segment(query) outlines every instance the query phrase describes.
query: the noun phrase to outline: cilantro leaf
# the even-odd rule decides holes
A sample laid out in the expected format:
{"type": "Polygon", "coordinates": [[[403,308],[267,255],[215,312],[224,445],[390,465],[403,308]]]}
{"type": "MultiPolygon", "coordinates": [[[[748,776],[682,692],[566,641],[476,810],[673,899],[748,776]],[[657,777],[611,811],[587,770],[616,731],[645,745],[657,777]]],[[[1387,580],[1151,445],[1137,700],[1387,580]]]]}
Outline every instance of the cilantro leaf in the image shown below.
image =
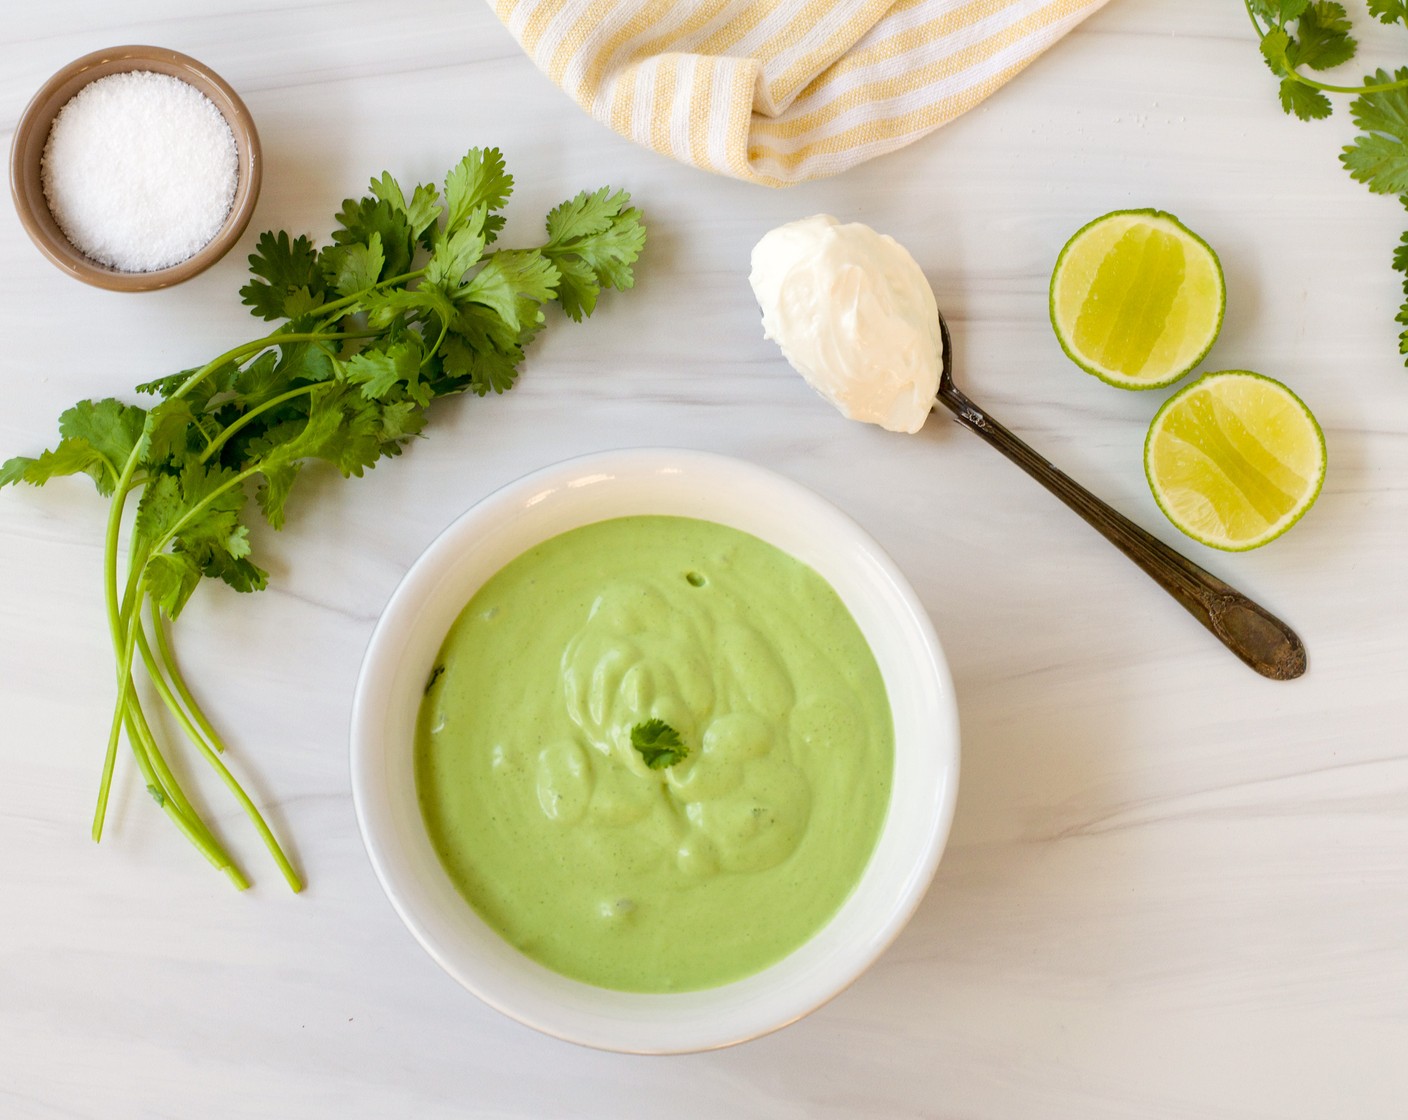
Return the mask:
{"type": "Polygon", "coordinates": [[[37,462],[35,458],[27,456],[14,456],[0,463],[0,488],[9,485],[16,485],[23,481],[30,481],[35,485],[42,485],[42,481],[33,481],[28,476],[29,472],[37,462]]]}
{"type": "Polygon", "coordinates": [[[1310,0],[1250,0],[1250,5],[1255,14],[1266,22],[1279,26],[1299,18],[1309,5],[1310,0]]]}
{"type": "MultiPolygon", "coordinates": [[[[195,408],[203,407],[213,394],[225,388],[238,372],[240,366],[232,360],[205,372],[203,379],[185,394],[195,408]]],[[[186,369],[136,386],[136,391],[144,394],[170,397],[181,389],[200,370],[186,369]]]]}
{"type": "Polygon", "coordinates": [[[279,358],[276,371],[286,385],[307,382],[321,382],[331,378],[336,374],[333,359],[327,343],[317,342],[279,343],[279,358]]]}
{"type": "Polygon", "coordinates": [[[399,442],[419,434],[423,430],[426,420],[425,412],[413,399],[388,403],[381,411],[381,436],[385,453],[390,454],[400,453],[399,442]]]}
{"type": "Polygon", "coordinates": [[[234,590],[241,593],[249,593],[263,590],[267,587],[268,572],[256,565],[245,556],[235,557],[227,553],[218,553],[210,559],[202,569],[202,575],[219,579],[234,590]]]}
{"type": "Polygon", "coordinates": [[[135,385],[135,391],[142,394],[170,397],[195,370],[185,370],[135,385]]]}
{"type": "Polygon", "coordinates": [[[512,388],[525,354],[518,342],[518,333],[508,328],[507,324],[488,308],[464,303],[458,310],[449,334],[438,352],[445,378],[436,391],[443,394],[468,389],[481,396],[489,392],[502,393],[512,388]]]}
{"type": "Polygon", "coordinates": [[[1260,41],[1260,50],[1264,60],[1273,73],[1279,76],[1287,76],[1292,68],[1290,57],[1292,42],[1290,34],[1279,26],[1269,31],[1260,41]]]}
{"type": "Polygon", "coordinates": [[[1356,53],[1357,43],[1350,34],[1351,23],[1343,6],[1333,0],[1317,0],[1313,3],[1281,6],[1260,42],[1260,51],[1269,69],[1280,78],[1279,97],[1283,111],[1304,120],[1321,119],[1332,115],[1333,105],[1323,91],[1297,73],[1297,68],[1302,66],[1315,70],[1329,69],[1347,62],[1356,53]],[[1295,36],[1285,28],[1284,23],[1295,20],[1295,36]]]}
{"type": "Polygon", "coordinates": [[[1315,70],[1331,69],[1348,61],[1353,57],[1357,48],[1356,40],[1349,34],[1351,24],[1344,7],[1333,0],[1318,0],[1306,8],[1298,19],[1294,46],[1290,58],[1295,66],[1305,65],[1315,70]]]}
{"type": "Polygon", "coordinates": [[[493,310],[510,329],[520,334],[526,329],[534,329],[544,320],[539,306],[554,297],[560,278],[560,272],[543,254],[535,250],[499,250],[489,257],[484,266],[457,294],[459,300],[478,304],[493,310]]]}
{"type": "Polygon", "coordinates": [[[178,474],[161,473],[145,487],[138,507],[136,530],[151,547],[162,541],[172,540],[202,567],[217,553],[226,553],[237,559],[249,553],[246,527],[240,522],[240,513],[246,501],[245,490],[234,483],[238,475],[232,470],[188,460],[178,474]]]}
{"type": "Polygon", "coordinates": [[[609,188],[603,188],[595,192],[583,192],[554,208],[547,216],[546,223],[550,246],[559,247],[579,238],[603,232],[611,228],[629,197],[623,191],[612,195],[609,188]]]}
{"type": "Polygon", "coordinates": [[[503,156],[497,148],[472,149],[448,174],[445,182],[446,232],[451,233],[469,221],[476,208],[483,206],[487,213],[483,226],[486,241],[493,242],[506,221],[502,216],[493,213],[507,202],[513,188],[513,178],[506,173],[503,156]]]}
{"type": "Polygon", "coordinates": [[[1322,119],[1331,115],[1333,108],[1329,98],[1323,93],[1290,76],[1281,81],[1279,92],[1281,105],[1284,111],[1302,120],[1322,119]]]}
{"type": "Polygon", "coordinates": [[[249,554],[248,531],[239,518],[248,497],[242,486],[236,484],[237,472],[232,469],[193,460],[184,464],[179,480],[183,505],[180,522],[174,530],[182,548],[193,553],[205,563],[213,555],[223,553],[237,559],[249,554]]]}
{"type": "Polygon", "coordinates": [[[111,493],[113,482],[107,460],[84,438],[63,439],[54,449],[42,452],[37,458],[17,456],[0,465],[0,486],[25,482],[35,486],[42,486],[52,478],[84,473],[93,478],[101,493],[111,493]]]}
{"type": "Polygon", "coordinates": [[[189,401],[184,398],[162,400],[148,412],[142,438],[141,459],[148,464],[160,464],[169,459],[182,456],[188,449],[188,434],[197,421],[189,401]]]}
{"type": "Polygon", "coordinates": [[[632,726],[630,733],[632,747],[641,755],[646,765],[651,769],[662,769],[678,763],[688,755],[689,750],[682,742],[677,730],[661,719],[650,719],[632,726]]]}
{"type": "Polygon", "coordinates": [[[1404,274],[1405,287],[1408,288],[1408,230],[1400,238],[1399,243],[1396,247],[1393,255],[1392,266],[1396,271],[1404,274]]]}
{"type": "Polygon", "coordinates": [[[266,350],[257,356],[245,367],[236,371],[230,379],[226,392],[234,396],[240,404],[246,407],[257,406],[278,395],[287,387],[287,380],[279,367],[277,354],[272,350],[266,350]]]}
{"type": "MultiPolygon", "coordinates": [[[[1355,123],[1363,131],[1352,144],[1343,149],[1340,159],[1353,178],[1367,185],[1372,192],[1388,194],[1403,194],[1408,191],[1408,90],[1400,88],[1360,95],[1351,103],[1350,110],[1355,123]]],[[[1366,79],[1366,84],[1383,84],[1399,80],[1408,81],[1408,68],[1401,68],[1391,76],[1380,70],[1366,79]]]]}
{"type": "Polygon", "coordinates": [[[262,232],[257,242],[256,250],[249,258],[249,267],[256,278],[239,289],[242,302],[251,308],[253,314],[266,320],[274,320],[295,315],[290,305],[306,310],[323,302],[324,285],[318,266],[318,254],[310,239],[303,235],[291,240],[287,233],[262,232]]]}
{"type": "Polygon", "coordinates": [[[419,184],[415,187],[411,199],[407,201],[401,188],[388,171],[383,173],[381,178],[371,180],[370,189],[375,197],[387,203],[404,218],[413,238],[420,238],[437,220],[441,212],[439,190],[432,185],[419,184]]]}
{"type": "Polygon", "coordinates": [[[420,382],[420,372],[424,349],[418,341],[411,341],[412,336],[382,348],[370,348],[355,355],[347,362],[347,381],[361,386],[363,396],[370,400],[382,400],[400,390],[422,406],[430,404],[430,390],[420,382]]]}
{"type": "Polygon", "coordinates": [[[349,296],[372,287],[381,277],[386,261],[380,232],[373,230],[365,242],[354,242],[333,247],[322,253],[322,269],[330,285],[339,295],[349,296]]]}
{"type": "Polygon", "coordinates": [[[268,524],[276,530],[282,529],[285,523],[285,505],[302,466],[301,461],[286,462],[282,457],[271,456],[260,464],[261,482],[256,491],[256,501],[268,524]]]}
{"type": "Polygon", "coordinates": [[[443,345],[441,352],[446,381],[437,391],[441,394],[469,390],[480,396],[508,391],[516,382],[522,358],[513,352],[487,348],[478,348],[465,342],[463,335],[451,335],[443,345]]]}
{"type": "Polygon", "coordinates": [[[379,411],[375,402],[366,399],[358,388],[347,385],[336,385],[312,397],[306,421],[292,422],[271,431],[267,449],[261,448],[259,468],[268,477],[267,467],[280,468],[308,458],[321,459],[334,465],[344,477],[359,476],[383,454],[383,439],[379,411]]]}
{"type": "Polygon", "coordinates": [[[1396,22],[1408,23],[1408,3],[1403,0],[1369,0],[1367,5],[1369,13],[1385,24],[1392,24],[1396,22]]]}
{"type": "Polygon", "coordinates": [[[337,246],[371,245],[374,237],[379,241],[383,259],[379,275],[394,276],[406,273],[412,261],[414,241],[406,214],[385,200],[374,197],[366,197],[359,200],[346,199],[337,217],[339,227],[333,231],[332,238],[337,246]]]}
{"type": "Polygon", "coordinates": [[[1403,275],[1403,290],[1405,299],[1397,312],[1395,320],[1403,329],[1399,334],[1400,354],[1408,356],[1408,232],[1404,232],[1401,236],[1392,258],[1392,267],[1403,275]]]}
{"type": "Polygon", "coordinates": [[[644,246],[646,234],[640,210],[629,206],[630,194],[603,188],[595,192],[583,192],[550,212],[547,219],[549,239],[541,251],[557,268],[560,274],[558,298],[565,312],[576,322],[592,313],[602,288],[629,289],[633,284],[632,266],[644,246]]]}
{"type": "Polygon", "coordinates": [[[59,431],[64,438],[85,438],[114,465],[115,473],[121,468],[141,437],[146,422],[146,412],[142,408],[125,404],[112,397],[97,401],[82,401],[59,415],[59,431]]]}
{"type": "Polygon", "coordinates": [[[455,305],[443,285],[426,280],[414,289],[397,289],[377,293],[366,301],[368,325],[394,336],[415,322],[436,321],[436,332],[455,315],[455,305]]]}
{"type": "Polygon", "coordinates": [[[184,507],[178,473],[161,473],[148,482],[142,493],[137,512],[136,529],[139,535],[146,540],[153,542],[163,537],[174,528],[184,507]]]}
{"type": "MultiPolygon", "coordinates": [[[[62,413],[59,419],[59,431],[65,442],[73,440],[81,441],[98,456],[98,461],[88,467],[80,468],[92,478],[100,494],[110,495],[124,465],[142,436],[146,420],[145,410],[108,398],[96,402],[82,401],[62,413]]],[[[64,469],[57,469],[57,461],[51,462],[49,469],[53,473],[76,473],[66,468],[75,463],[76,444],[63,454],[64,469]]]]}
{"type": "Polygon", "coordinates": [[[200,565],[190,556],[182,552],[161,552],[151,557],[142,570],[141,579],[148,597],[157,603],[167,618],[176,619],[198,585],[203,575],[200,565]]]}
{"type": "Polygon", "coordinates": [[[447,285],[458,284],[468,270],[480,260],[486,245],[484,230],[488,215],[482,206],[473,211],[468,222],[447,235],[438,230],[432,244],[432,256],[426,267],[426,279],[430,284],[447,285]]]}

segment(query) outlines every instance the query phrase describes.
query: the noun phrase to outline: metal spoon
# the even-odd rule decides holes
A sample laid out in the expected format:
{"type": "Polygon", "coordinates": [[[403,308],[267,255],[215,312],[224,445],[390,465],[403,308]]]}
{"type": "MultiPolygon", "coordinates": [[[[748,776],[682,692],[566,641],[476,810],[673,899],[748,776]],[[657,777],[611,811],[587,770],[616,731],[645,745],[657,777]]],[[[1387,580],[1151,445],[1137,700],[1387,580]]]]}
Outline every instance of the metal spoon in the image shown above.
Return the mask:
{"type": "Polygon", "coordinates": [[[974,432],[1052,492],[1147,573],[1247,665],[1264,676],[1278,680],[1294,679],[1306,672],[1307,658],[1303,642],[1287,625],[1259,605],[1158,540],[1071,479],[971,401],[956,387],[952,375],[952,343],[948,326],[940,312],[943,358],[937,401],[952,411],[960,425],[974,432]]]}

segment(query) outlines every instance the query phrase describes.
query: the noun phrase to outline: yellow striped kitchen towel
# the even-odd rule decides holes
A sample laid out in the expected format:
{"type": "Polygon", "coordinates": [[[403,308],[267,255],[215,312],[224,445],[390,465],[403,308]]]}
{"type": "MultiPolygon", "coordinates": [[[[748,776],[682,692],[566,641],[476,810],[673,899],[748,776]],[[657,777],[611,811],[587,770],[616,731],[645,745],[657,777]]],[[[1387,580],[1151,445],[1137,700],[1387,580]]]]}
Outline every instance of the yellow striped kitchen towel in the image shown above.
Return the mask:
{"type": "Polygon", "coordinates": [[[499,17],[540,68],[595,118],[645,146],[706,170],[775,186],[829,176],[914,141],[975,106],[1106,0],[513,0],[491,0],[499,17]]]}

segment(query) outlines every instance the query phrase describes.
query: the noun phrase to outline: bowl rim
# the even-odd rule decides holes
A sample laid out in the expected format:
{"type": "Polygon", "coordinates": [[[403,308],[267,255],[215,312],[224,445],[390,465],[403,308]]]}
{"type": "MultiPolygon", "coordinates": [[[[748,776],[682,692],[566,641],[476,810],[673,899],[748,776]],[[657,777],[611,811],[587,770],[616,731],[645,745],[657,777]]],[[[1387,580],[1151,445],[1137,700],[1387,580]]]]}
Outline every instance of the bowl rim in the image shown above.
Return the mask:
{"type": "MultiPolygon", "coordinates": [[[[550,1036],[602,1050],[662,1054],[717,1049],[765,1035],[802,1018],[848,988],[893,942],[920,904],[937,869],[954,817],[959,767],[957,706],[947,665],[926,611],[891,559],[857,523],[808,487],[748,461],[709,452],[663,448],[636,448],[581,455],[535,470],[483,496],[438,533],[401,578],[372,630],[356,682],[350,724],[350,767],[354,810],[365,849],[384,894],[415,940],[464,988],[505,1015],[550,1036]],[[424,610],[426,599],[445,584],[444,568],[481,541],[487,522],[515,517],[534,506],[574,501],[576,493],[603,485],[630,499],[630,485],[699,487],[723,481],[786,498],[795,517],[821,518],[884,584],[910,640],[926,659],[918,678],[933,685],[918,702],[934,723],[934,749],[918,765],[933,772],[931,787],[903,791],[892,781],[891,801],[876,851],[852,894],[826,926],[784,960],[741,980],[697,993],[627,993],[596,987],[552,973],[493,934],[495,960],[480,960],[437,926],[422,883],[406,880],[406,857],[393,834],[391,800],[383,780],[389,754],[383,732],[405,633],[434,627],[436,649],[452,619],[424,610]],[[789,976],[787,965],[825,940],[873,874],[895,877],[899,885],[875,919],[862,921],[864,937],[851,937],[809,972],[789,976]],[[904,866],[877,872],[877,854],[889,833],[898,802],[924,819],[920,841],[905,848],[904,866]],[[503,980],[494,968],[506,963],[532,979],[543,979],[563,1001],[519,996],[514,979],[503,980]],[[784,990],[782,998],[768,994],[773,975],[784,990]],[[842,967],[826,971],[833,957],[842,967]]],[[[458,921],[489,930],[461,898],[458,921]]],[[[538,540],[605,517],[587,516],[536,536],[538,540]]],[[[481,576],[473,588],[532,543],[523,543],[481,576]]]]}
{"type": "Polygon", "coordinates": [[[174,285],[202,272],[224,256],[240,240],[252,217],[262,184],[263,158],[257,130],[248,107],[228,82],[199,60],[172,49],[131,43],[90,52],[59,69],[36,92],[20,114],[12,140],[9,165],[10,187],[15,208],[26,234],[43,255],[67,275],[98,288],[127,292],[154,290],[174,285]],[[128,272],[112,268],[86,256],[63,235],[50,211],[42,186],[42,156],[52,123],[60,110],[87,84],[113,74],[145,70],[175,77],[197,88],[215,104],[236,138],[238,175],[235,192],[225,221],[209,242],[189,258],[165,268],[143,272],[128,272]]]}

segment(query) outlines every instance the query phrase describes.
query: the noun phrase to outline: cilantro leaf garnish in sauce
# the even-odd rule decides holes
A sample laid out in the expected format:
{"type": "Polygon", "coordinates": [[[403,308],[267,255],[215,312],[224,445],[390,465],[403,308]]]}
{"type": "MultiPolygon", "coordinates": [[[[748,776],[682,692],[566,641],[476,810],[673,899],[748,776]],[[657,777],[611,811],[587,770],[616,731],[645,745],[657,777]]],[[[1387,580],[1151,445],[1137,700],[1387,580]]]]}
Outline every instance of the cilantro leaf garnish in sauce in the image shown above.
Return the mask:
{"type": "Polygon", "coordinates": [[[663,720],[653,718],[634,725],[630,733],[632,746],[640,754],[648,767],[652,769],[663,769],[682,761],[689,753],[677,730],[663,720]]]}

